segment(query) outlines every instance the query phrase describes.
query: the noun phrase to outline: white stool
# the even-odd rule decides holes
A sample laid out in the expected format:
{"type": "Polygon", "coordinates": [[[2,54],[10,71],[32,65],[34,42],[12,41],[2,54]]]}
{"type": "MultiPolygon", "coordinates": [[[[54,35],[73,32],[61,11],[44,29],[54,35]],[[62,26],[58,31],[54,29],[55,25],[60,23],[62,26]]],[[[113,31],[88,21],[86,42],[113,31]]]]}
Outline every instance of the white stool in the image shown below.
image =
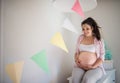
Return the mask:
{"type": "MultiPolygon", "coordinates": [[[[98,81],[97,83],[115,83],[115,69],[109,69],[111,70],[106,70],[106,75],[104,76],[99,80],[98,81]]],[[[71,76],[66,79],[70,82],[68,83],[72,83],[72,77],[71,76]]]]}

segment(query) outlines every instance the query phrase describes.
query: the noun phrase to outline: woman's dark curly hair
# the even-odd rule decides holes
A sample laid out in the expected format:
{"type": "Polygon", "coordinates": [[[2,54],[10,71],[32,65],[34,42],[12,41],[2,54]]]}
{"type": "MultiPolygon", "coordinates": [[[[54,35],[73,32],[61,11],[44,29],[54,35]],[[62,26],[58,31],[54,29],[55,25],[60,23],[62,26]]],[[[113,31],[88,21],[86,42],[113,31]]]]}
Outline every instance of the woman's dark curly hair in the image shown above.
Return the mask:
{"type": "Polygon", "coordinates": [[[93,31],[92,31],[94,36],[98,39],[96,40],[101,40],[101,37],[99,29],[100,28],[102,27],[99,27],[95,20],[93,18],[89,17],[88,18],[84,20],[81,24],[81,25],[86,24],[90,25],[93,29],[93,31]]]}

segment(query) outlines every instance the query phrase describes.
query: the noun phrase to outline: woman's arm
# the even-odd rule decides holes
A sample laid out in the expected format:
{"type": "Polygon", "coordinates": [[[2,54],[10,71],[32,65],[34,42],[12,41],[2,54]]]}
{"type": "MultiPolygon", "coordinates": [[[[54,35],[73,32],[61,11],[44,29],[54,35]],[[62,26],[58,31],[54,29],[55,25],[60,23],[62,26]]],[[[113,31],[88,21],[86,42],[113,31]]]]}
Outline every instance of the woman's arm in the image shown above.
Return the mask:
{"type": "Polygon", "coordinates": [[[93,63],[92,68],[96,68],[102,64],[103,62],[104,61],[100,58],[98,58],[94,64],[93,63]]]}
{"type": "Polygon", "coordinates": [[[84,69],[87,70],[96,68],[103,63],[103,60],[100,58],[99,57],[93,65],[91,65],[85,66],[84,69]]]}
{"type": "Polygon", "coordinates": [[[80,55],[77,53],[75,53],[74,57],[76,65],[79,67],[84,69],[83,65],[81,65],[78,57],[80,55]]]}
{"type": "Polygon", "coordinates": [[[76,53],[75,53],[74,57],[76,65],[81,68],[85,70],[88,70],[89,69],[88,66],[82,65],[80,61],[79,60],[78,56],[80,55],[76,53]]]}
{"type": "Polygon", "coordinates": [[[100,56],[99,57],[93,65],[88,68],[96,68],[101,65],[104,61],[105,56],[105,52],[104,41],[102,38],[99,44],[100,45],[99,49],[100,51],[99,52],[100,56]]]}
{"type": "Polygon", "coordinates": [[[100,56],[99,57],[95,63],[94,65],[93,63],[93,67],[95,67],[95,68],[102,64],[104,61],[105,55],[105,51],[104,40],[102,38],[99,44],[100,45],[99,49],[100,51],[99,52],[100,56]]]}

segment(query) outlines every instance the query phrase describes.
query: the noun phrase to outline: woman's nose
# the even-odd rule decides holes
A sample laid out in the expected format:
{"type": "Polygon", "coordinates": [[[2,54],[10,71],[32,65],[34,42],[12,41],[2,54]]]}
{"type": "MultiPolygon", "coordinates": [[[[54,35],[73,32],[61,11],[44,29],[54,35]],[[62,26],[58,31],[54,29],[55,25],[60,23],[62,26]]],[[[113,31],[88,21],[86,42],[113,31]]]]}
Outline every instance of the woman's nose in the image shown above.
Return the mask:
{"type": "Polygon", "coordinates": [[[83,31],[86,32],[86,30],[83,31]]]}

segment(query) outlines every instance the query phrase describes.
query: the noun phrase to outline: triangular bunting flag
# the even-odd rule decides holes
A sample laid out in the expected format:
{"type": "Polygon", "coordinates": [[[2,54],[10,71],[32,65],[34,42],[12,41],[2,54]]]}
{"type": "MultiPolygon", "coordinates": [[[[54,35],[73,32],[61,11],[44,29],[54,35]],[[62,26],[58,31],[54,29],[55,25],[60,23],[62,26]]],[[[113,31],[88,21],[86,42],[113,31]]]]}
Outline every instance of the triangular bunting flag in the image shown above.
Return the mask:
{"type": "Polygon", "coordinates": [[[54,45],[59,47],[68,53],[68,51],[64,42],[62,35],[58,32],[53,36],[52,40],[51,38],[51,43],[54,45]]]}
{"type": "Polygon", "coordinates": [[[76,33],[77,35],[78,33],[74,26],[68,18],[67,17],[64,21],[63,25],[61,26],[64,27],[66,29],[76,33]]]}
{"type": "Polygon", "coordinates": [[[85,17],[80,4],[79,1],[80,0],[76,0],[76,1],[73,7],[72,6],[72,11],[73,9],[76,13],[80,14],[80,16],[84,18],[85,17]]]}
{"type": "Polygon", "coordinates": [[[23,67],[24,63],[24,61],[20,61],[22,62],[17,62],[15,63],[15,67],[16,75],[17,83],[20,83],[22,72],[23,67]]]}
{"type": "Polygon", "coordinates": [[[17,83],[16,75],[15,70],[15,65],[14,64],[10,64],[8,65],[7,65],[5,69],[6,69],[6,72],[10,78],[13,82],[13,83],[17,83]]]}
{"type": "Polygon", "coordinates": [[[20,83],[22,71],[24,62],[22,61],[18,62],[12,64],[8,64],[5,69],[6,69],[6,72],[9,76],[13,82],[14,83],[20,83]]]}
{"type": "Polygon", "coordinates": [[[49,72],[48,64],[47,61],[46,52],[47,51],[43,50],[42,51],[38,53],[31,57],[32,60],[40,67],[44,70],[44,71],[49,72]]]}

